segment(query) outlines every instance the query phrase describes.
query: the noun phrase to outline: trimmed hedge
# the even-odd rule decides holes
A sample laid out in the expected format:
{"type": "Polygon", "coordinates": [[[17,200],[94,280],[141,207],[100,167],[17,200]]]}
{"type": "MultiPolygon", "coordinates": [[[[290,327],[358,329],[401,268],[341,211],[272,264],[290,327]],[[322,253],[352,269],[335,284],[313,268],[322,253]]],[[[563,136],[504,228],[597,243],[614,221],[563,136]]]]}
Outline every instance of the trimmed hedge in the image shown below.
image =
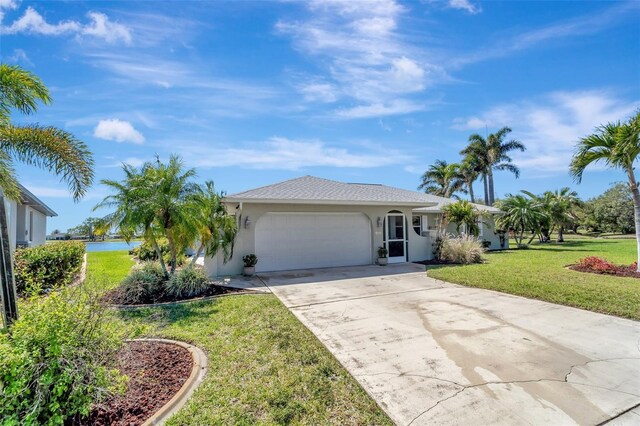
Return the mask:
{"type": "Polygon", "coordinates": [[[82,266],[85,249],[85,244],[78,241],[66,241],[53,243],[31,248],[18,249],[15,254],[15,273],[16,285],[19,293],[36,294],[46,292],[53,288],[64,286],[72,282],[82,266]]]}

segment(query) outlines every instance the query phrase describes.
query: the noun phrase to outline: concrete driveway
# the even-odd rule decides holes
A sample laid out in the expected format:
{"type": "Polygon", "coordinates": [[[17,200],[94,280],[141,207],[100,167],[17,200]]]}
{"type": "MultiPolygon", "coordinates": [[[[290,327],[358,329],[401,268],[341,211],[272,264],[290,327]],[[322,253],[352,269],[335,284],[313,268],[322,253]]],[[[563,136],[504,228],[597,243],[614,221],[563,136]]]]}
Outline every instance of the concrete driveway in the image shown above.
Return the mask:
{"type": "Polygon", "coordinates": [[[426,277],[423,265],[404,264],[385,267],[371,266],[260,274],[265,284],[324,344],[398,425],[442,424],[453,425],[491,424],[593,425],[612,420],[610,424],[640,424],[640,323],[609,316],[494,292],[449,284],[426,277]]]}

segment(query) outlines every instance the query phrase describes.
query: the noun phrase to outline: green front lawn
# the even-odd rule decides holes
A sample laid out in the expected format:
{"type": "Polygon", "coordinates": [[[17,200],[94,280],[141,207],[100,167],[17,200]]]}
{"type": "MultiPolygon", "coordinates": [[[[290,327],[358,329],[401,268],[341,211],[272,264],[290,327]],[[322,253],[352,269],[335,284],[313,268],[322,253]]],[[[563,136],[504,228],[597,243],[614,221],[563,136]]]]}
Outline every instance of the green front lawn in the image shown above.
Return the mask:
{"type": "MultiPolygon", "coordinates": [[[[169,421],[170,425],[200,425],[227,424],[231,425],[282,424],[390,425],[391,421],[317,339],[273,295],[239,295],[223,297],[212,301],[190,303],[159,308],[122,311],[119,316],[126,322],[136,322],[145,327],[149,335],[191,342],[203,349],[209,357],[209,370],[205,380],[182,410],[169,421]]],[[[109,289],[125,276],[132,263],[126,252],[88,253],[88,277],[109,289]]]]}
{"type": "Polygon", "coordinates": [[[636,239],[582,239],[572,238],[564,243],[534,244],[527,250],[509,250],[501,252],[491,252],[486,255],[487,263],[463,266],[428,267],[428,275],[435,278],[468,286],[489,289],[629,318],[640,320],[640,279],[609,276],[577,272],[564,268],[580,259],[589,256],[600,256],[615,263],[630,264],[636,260],[636,239]]]}

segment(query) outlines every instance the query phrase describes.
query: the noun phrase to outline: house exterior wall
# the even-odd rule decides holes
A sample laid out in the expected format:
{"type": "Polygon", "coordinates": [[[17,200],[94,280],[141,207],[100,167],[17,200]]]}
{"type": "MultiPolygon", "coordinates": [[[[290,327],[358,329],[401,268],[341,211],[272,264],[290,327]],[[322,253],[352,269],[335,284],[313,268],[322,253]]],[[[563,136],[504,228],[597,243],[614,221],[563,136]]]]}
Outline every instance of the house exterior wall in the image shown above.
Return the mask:
{"type": "Polygon", "coordinates": [[[405,215],[408,241],[408,255],[409,261],[418,261],[432,258],[431,240],[429,236],[421,236],[416,234],[411,227],[412,207],[382,206],[324,205],[276,204],[243,203],[242,208],[237,204],[228,205],[229,212],[236,215],[239,230],[234,249],[234,254],[231,260],[225,264],[220,254],[214,257],[206,257],[204,263],[209,276],[224,276],[241,274],[243,267],[242,257],[247,254],[255,253],[255,226],[259,219],[267,213],[273,212],[342,213],[361,213],[369,218],[371,229],[371,242],[370,263],[374,264],[377,258],[377,248],[383,245],[383,227],[378,227],[378,218],[384,220],[387,214],[392,211],[399,211],[405,215]],[[249,216],[250,224],[248,228],[244,228],[244,221],[249,216]]]}
{"type": "Polygon", "coordinates": [[[46,215],[28,206],[25,206],[25,224],[26,230],[30,233],[25,233],[26,239],[32,247],[45,244],[46,240],[46,223],[47,219],[46,215]],[[30,223],[30,214],[33,214],[33,228],[29,231],[30,223]]]}
{"type": "MultiPolygon", "coordinates": [[[[489,250],[494,250],[509,249],[509,242],[506,236],[504,240],[504,245],[501,244],[499,235],[495,232],[496,228],[494,216],[490,217],[486,217],[482,219],[482,223],[479,225],[481,229],[480,234],[478,238],[484,241],[488,241],[490,243],[489,250]]],[[[428,223],[428,227],[433,239],[437,236],[438,228],[437,224],[438,224],[441,218],[441,214],[435,213],[426,213],[428,223]]],[[[455,235],[457,234],[456,228],[456,224],[452,223],[448,223],[445,233],[455,235]]]]}
{"type": "Polygon", "coordinates": [[[16,246],[17,226],[17,214],[18,216],[17,208],[17,204],[15,201],[9,200],[5,198],[4,202],[7,216],[10,247],[14,250],[16,246]]]}

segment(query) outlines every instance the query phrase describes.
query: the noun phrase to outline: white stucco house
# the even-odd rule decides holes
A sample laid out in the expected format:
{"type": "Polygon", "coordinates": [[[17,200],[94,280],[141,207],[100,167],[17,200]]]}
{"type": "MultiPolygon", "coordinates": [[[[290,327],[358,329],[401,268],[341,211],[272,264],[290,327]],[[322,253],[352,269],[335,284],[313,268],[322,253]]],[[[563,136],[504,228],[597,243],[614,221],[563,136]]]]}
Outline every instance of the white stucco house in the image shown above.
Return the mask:
{"type": "MultiPolygon", "coordinates": [[[[433,258],[433,243],[437,234],[442,208],[455,200],[378,184],[346,183],[309,176],[305,176],[227,196],[223,200],[229,212],[235,215],[239,230],[232,259],[225,264],[220,255],[203,259],[209,276],[237,275],[242,272],[244,255],[254,253],[258,257],[257,272],[261,272],[374,264],[377,259],[377,250],[381,245],[388,249],[389,263],[424,261],[433,258]]],[[[493,249],[507,248],[508,241],[496,234],[493,216],[500,213],[498,209],[481,205],[475,207],[488,212],[491,218],[480,225],[481,231],[480,237],[493,249]]],[[[449,231],[453,231],[456,226],[450,225],[449,231]]]]}
{"type": "Polygon", "coordinates": [[[19,185],[21,196],[20,202],[5,199],[5,207],[7,214],[10,245],[13,250],[18,246],[32,247],[44,244],[46,240],[46,225],[48,217],[57,216],[56,212],[39,199],[22,185],[19,185]]]}

